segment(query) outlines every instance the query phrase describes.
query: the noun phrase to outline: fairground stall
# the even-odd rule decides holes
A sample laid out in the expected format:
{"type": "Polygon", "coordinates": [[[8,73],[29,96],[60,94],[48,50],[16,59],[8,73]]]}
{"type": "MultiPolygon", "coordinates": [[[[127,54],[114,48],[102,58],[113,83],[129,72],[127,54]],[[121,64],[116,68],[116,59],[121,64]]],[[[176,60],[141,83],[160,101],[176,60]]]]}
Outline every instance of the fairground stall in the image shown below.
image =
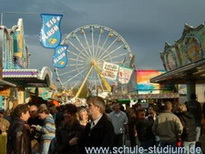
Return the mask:
{"type": "Polygon", "coordinates": [[[3,79],[0,83],[0,108],[8,109],[13,107],[20,103],[25,103],[28,96],[27,91],[28,87],[49,87],[52,83],[52,72],[48,67],[44,67],[40,70],[34,69],[29,69],[29,58],[30,56],[25,42],[24,35],[23,19],[19,19],[17,25],[15,25],[9,29],[1,24],[0,29],[0,48],[1,52],[0,61],[2,79],[3,79]]]}
{"type": "Polygon", "coordinates": [[[145,108],[146,108],[151,104],[155,104],[164,102],[166,100],[172,100],[175,102],[177,102],[179,98],[179,94],[174,84],[164,84],[152,83],[151,84],[150,79],[161,74],[165,73],[165,71],[163,70],[134,70],[131,78],[126,88],[124,89],[116,89],[114,90],[113,99],[116,99],[122,104],[131,106],[137,103],[139,103],[145,108]]]}
{"type": "Polygon", "coordinates": [[[203,102],[205,101],[204,97],[205,87],[204,89],[205,79],[205,28],[204,23],[197,27],[193,27],[186,24],[185,25],[184,30],[180,39],[176,41],[173,45],[168,44],[170,43],[165,43],[165,45],[163,53],[161,53],[161,57],[166,73],[162,74],[151,79],[151,82],[155,83],[159,83],[161,84],[166,83],[182,84],[186,84],[187,92],[187,100],[191,99],[189,97],[191,93],[196,93],[198,97],[198,101],[203,102]]]}

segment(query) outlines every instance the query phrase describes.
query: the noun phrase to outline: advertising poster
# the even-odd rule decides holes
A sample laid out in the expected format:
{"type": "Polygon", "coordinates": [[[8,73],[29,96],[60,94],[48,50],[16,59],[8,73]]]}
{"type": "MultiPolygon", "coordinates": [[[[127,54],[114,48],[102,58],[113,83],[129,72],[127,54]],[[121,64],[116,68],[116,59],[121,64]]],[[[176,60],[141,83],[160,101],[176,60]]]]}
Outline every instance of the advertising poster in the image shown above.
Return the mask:
{"type": "Polygon", "coordinates": [[[137,79],[137,89],[139,94],[146,94],[148,93],[159,94],[160,90],[160,84],[152,83],[150,83],[150,79],[157,76],[162,74],[166,72],[162,70],[138,70],[136,71],[137,75],[136,73],[137,79]]]}
{"type": "Polygon", "coordinates": [[[120,66],[112,63],[109,63],[104,61],[102,71],[102,75],[106,78],[112,80],[116,80],[117,79],[117,75],[119,67],[120,66]]]}
{"type": "Polygon", "coordinates": [[[123,67],[120,66],[119,68],[119,72],[118,79],[121,84],[125,84],[129,83],[133,70],[134,69],[123,67]]]}

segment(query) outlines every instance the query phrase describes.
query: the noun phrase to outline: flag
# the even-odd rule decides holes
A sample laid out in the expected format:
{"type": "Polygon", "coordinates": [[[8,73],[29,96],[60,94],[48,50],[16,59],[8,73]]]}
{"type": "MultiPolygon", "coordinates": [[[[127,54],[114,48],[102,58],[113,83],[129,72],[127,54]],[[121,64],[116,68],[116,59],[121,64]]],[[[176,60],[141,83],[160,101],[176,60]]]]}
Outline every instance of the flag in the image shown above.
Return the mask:
{"type": "Polygon", "coordinates": [[[67,64],[67,53],[68,45],[59,45],[56,49],[55,47],[55,52],[53,56],[53,66],[59,68],[64,68],[67,64]]]}
{"type": "Polygon", "coordinates": [[[120,66],[119,69],[118,80],[121,84],[125,84],[129,83],[133,70],[133,69],[120,66]]]}
{"type": "Polygon", "coordinates": [[[61,40],[61,39],[60,22],[63,16],[64,15],[56,14],[41,14],[42,22],[42,26],[40,34],[40,41],[43,47],[48,48],[55,48],[60,44],[61,40]]]}

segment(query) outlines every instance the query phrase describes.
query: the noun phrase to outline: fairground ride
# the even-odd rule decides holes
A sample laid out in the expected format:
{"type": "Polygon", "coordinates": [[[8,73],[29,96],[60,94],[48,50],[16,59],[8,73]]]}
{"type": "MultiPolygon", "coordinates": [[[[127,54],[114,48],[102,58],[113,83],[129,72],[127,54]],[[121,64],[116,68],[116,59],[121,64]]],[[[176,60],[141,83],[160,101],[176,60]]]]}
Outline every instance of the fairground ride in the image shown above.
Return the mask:
{"type": "Polygon", "coordinates": [[[82,90],[86,83],[89,83],[89,88],[92,90],[96,90],[100,87],[102,91],[106,91],[111,92],[111,84],[115,84],[117,81],[111,81],[105,78],[102,74],[102,67],[104,61],[125,66],[129,66],[133,55],[130,50],[130,48],[128,44],[122,36],[112,29],[105,26],[97,25],[87,25],[78,28],[74,30],[66,36],[63,40],[61,44],[69,46],[67,52],[68,63],[66,67],[62,69],[63,68],[55,68],[56,76],[57,74],[57,79],[62,87],[62,89],[71,89],[78,85],[80,87],[78,91],[75,96],[75,98],[78,98],[82,90]]]}

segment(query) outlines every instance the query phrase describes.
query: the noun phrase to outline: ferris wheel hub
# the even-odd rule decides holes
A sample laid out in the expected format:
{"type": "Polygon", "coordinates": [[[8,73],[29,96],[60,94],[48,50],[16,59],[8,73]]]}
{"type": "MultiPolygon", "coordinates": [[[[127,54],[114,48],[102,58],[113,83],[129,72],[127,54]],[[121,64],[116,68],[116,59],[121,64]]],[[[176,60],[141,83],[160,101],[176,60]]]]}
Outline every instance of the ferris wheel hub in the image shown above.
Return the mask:
{"type": "Polygon", "coordinates": [[[97,66],[98,65],[96,60],[94,60],[91,62],[93,66],[97,66]]]}

